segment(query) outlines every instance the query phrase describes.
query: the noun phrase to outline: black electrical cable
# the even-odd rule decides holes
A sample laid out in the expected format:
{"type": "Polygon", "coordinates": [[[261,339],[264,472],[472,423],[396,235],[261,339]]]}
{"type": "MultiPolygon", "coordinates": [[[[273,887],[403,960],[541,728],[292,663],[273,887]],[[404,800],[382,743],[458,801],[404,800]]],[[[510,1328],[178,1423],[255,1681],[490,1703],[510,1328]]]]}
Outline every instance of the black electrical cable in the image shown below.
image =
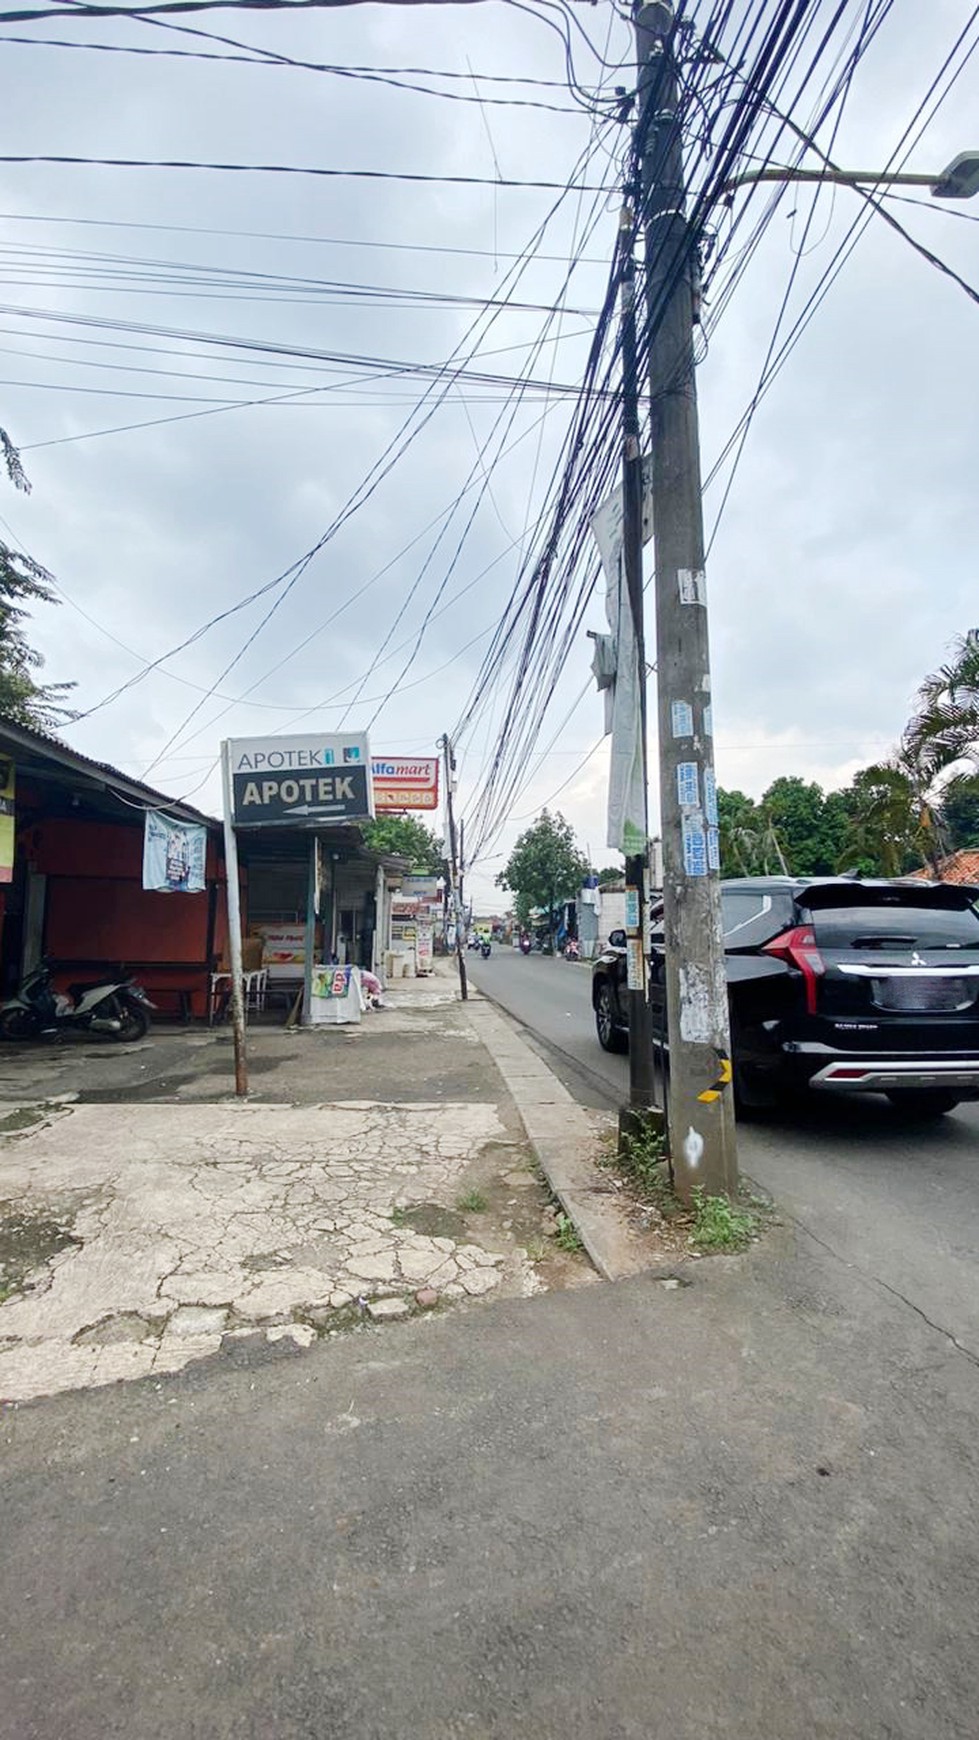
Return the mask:
{"type": "MultiPolygon", "coordinates": [[[[341,527],[372,495],[410,442],[417,439],[450,389],[459,370],[451,368],[452,359],[443,367],[365,479],[311,550],[282,575],[262,588],[261,592],[275,591],[276,595],[269,610],[216,680],[215,688],[238,663],[272,615],[282,604],[312,560],[341,527]],[[433,398],[434,389],[441,382],[441,398],[433,398]]],[[[563,200],[577,184],[578,177],[584,173],[592,155],[590,151],[583,155],[559,199],[537,229],[532,242],[519,263],[507,276],[519,278],[530,260],[534,243],[540,239],[563,200]]],[[[160,755],[173,746],[204,703],[200,702],[172,735],[160,755]]],[[[454,358],[472,335],[481,319],[481,314],[453,352],[454,358]]],[[[499,317],[499,310],[493,310],[488,317],[489,326],[499,317]]],[[[115,699],[121,690],[106,699],[115,699]]],[[[126,687],[139,680],[137,675],[126,687]]]]}

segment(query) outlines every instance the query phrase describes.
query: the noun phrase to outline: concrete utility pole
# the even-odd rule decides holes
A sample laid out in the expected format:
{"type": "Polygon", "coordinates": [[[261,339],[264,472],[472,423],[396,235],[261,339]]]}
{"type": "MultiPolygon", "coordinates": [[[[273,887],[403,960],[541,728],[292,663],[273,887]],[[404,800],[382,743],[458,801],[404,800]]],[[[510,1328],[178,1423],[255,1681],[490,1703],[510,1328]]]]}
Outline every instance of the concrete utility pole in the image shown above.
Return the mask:
{"type": "Polygon", "coordinates": [[[685,186],[672,5],[654,0],[637,11],[638,139],[645,224],[655,564],[659,737],[669,1052],[668,1124],[675,1183],[682,1198],[701,1185],[707,1193],[734,1194],[738,1184],[726,978],[721,915],[698,424],[693,339],[699,257],[685,214],[685,186]]]}
{"type": "MultiPolygon", "coordinates": [[[[632,199],[633,189],[628,190],[620,221],[622,385],[623,476],[623,568],[634,632],[639,702],[643,789],[648,807],[647,710],[643,568],[643,470],[640,437],[636,317],[635,220],[632,199]]],[[[655,1067],[648,991],[647,930],[648,867],[646,853],[626,856],[629,1044],[630,1105],[620,1116],[620,1134],[636,1133],[656,1101],[655,1067]]],[[[649,833],[647,806],[642,832],[647,842],[649,833]]]]}
{"type": "Polygon", "coordinates": [[[447,821],[449,834],[451,885],[450,893],[455,926],[455,940],[461,997],[463,1001],[468,1000],[468,986],[462,928],[461,882],[453,801],[455,761],[450,740],[446,734],[441,741],[444,757],[444,775],[447,821]]]}
{"type": "Polygon", "coordinates": [[[231,971],[231,999],[234,1053],[235,1091],[238,1098],[248,1095],[248,1077],[243,979],[239,873],[236,836],[233,819],[233,788],[230,741],[221,744],[221,754],[224,813],[223,817],[229,962],[231,971]]]}

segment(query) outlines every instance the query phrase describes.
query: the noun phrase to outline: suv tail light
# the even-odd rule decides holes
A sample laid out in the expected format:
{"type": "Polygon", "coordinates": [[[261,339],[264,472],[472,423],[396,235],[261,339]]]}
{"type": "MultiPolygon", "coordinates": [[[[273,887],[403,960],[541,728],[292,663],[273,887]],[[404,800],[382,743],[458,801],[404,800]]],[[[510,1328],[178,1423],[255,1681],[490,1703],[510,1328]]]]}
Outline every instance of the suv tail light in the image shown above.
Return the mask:
{"type": "Polygon", "coordinates": [[[825,967],[811,927],[801,926],[786,931],[765,945],[763,951],[783,960],[797,968],[802,974],[805,985],[807,1011],[811,1014],[817,1014],[817,979],[825,973],[825,967]]]}

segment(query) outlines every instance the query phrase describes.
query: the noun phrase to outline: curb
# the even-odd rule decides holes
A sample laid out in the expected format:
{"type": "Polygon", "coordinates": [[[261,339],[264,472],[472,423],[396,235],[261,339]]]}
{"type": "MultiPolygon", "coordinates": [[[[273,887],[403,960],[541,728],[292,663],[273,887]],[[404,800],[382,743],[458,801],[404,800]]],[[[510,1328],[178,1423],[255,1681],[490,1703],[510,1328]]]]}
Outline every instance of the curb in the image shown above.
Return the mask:
{"type": "Polygon", "coordinates": [[[593,1157],[595,1137],[585,1113],[542,1059],[522,1040],[508,1019],[485,999],[477,998],[459,1006],[497,1065],[516,1106],[530,1144],[552,1191],[577,1229],[585,1249],[596,1270],[607,1280],[619,1280],[647,1269],[650,1261],[637,1250],[597,1186],[593,1157]]]}

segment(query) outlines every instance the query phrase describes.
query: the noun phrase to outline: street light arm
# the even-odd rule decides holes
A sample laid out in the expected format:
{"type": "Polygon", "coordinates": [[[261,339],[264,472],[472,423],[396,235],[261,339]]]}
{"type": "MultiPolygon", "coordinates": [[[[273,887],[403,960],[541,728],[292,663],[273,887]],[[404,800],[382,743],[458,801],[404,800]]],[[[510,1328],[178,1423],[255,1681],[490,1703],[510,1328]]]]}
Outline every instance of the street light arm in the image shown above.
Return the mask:
{"type": "Polygon", "coordinates": [[[815,183],[830,183],[855,186],[866,184],[883,186],[904,185],[933,188],[940,184],[941,177],[922,173],[897,173],[837,170],[828,168],[812,169],[777,167],[748,171],[731,178],[722,185],[721,194],[725,195],[744,185],[759,183],[787,183],[792,182],[815,183]]]}
{"type": "MultiPolygon", "coordinates": [[[[933,197],[941,199],[969,199],[979,192],[979,150],[960,153],[947,167],[937,174],[908,172],[844,170],[826,163],[819,170],[785,166],[770,166],[744,172],[727,180],[720,190],[721,197],[728,196],[741,186],[762,183],[827,183],[857,188],[870,187],[915,186],[928,188],[933,197]]],[[[805,141],[818,151],[811,140],[805,141]]]]}

